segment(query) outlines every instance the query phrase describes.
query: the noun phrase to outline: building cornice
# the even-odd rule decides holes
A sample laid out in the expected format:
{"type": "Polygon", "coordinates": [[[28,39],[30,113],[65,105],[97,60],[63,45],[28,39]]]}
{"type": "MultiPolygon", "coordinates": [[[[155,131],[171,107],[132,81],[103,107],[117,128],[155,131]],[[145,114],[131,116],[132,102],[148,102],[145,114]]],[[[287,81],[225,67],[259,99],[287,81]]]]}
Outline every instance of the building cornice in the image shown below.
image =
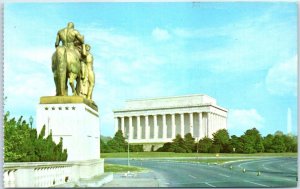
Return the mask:
{"type": "Polygon", "coordinates": [[[148,111],[165,110],[178,109],[189,108],[206,107],[213,107],[225,112],[228,112],[228,110],[219,106],[210,104],[201,104],[203,105],[186,106],[177,106],[169,107],[151,108],[146,109],[144,108],[127,109],[116,109],[112,111],[115,113],[123,113],[127,112],[142,111],[148,111]]]}

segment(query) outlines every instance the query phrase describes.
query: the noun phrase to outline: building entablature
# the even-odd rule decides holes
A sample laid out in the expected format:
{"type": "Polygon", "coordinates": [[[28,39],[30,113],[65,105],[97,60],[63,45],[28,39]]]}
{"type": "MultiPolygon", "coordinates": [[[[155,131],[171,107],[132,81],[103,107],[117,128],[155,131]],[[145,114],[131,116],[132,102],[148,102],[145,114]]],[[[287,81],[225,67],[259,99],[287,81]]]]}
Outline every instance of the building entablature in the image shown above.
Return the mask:
{"type": "Polygon", "coordinates": [[[117,117],[140,116],[155,115],[174,114],[193,113],[199,113],[203,112],[206,113],[210,113],[219,115],[223,117],[227,117],[227,110],[219,107],[217,106],[205,105],[201,105],[203,106],[195,106],[171,108],[167,108],[147,109],[142,109],[130,110],[126,109],[120,110],[115,110],[114,112],[114,116],[117,117]]]}

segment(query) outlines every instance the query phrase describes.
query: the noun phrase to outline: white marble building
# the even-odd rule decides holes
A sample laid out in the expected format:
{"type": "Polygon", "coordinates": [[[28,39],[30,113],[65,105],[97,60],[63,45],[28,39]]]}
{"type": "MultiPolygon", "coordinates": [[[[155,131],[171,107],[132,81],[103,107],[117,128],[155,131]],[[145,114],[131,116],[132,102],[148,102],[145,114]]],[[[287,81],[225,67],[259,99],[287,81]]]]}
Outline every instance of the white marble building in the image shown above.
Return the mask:
{"type": "Polygon", "coordinates": [[[149,150],[153,144],[157,148],[163,144],[163,143],[170,142],[174,139],[177,134],[180,134],[183,138],[186,133],[191,133],[194,138],[198,140],[206,136],[212,138],[212,134],[220,129],[227,128],[227,111],[225,108],[218,106],[215,99],[206,95],[190,95],[188,96],[180,96],[148,99],[132,100],[126,101],[125,109],[114,110],[115,126],[115,132],[118,130],[122,130],[125,136],[129,136],[129,143],[134,144],[143,144],[145,150],[149,150]]]}

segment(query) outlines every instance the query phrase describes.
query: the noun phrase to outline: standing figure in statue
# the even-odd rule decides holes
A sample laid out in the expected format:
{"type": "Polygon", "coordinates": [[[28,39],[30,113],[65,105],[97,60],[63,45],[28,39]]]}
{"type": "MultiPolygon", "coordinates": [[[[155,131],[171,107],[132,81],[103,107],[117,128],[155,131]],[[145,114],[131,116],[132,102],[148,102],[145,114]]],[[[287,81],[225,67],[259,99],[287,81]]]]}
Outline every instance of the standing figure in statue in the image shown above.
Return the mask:
{"type": "Polygon", "coordinates": [[[95,82],[95,75],[93,69],[93,57],[91,53],[90,52],[91,47],[87,44],[86,44],[82,46],[82,56],[83,58],[81,64],[81,77],[79,82],[80,84],[76,86],[80,86],[77,89],[79,94],[84,97],[88,99],[88,100],[92,100],[92,94],[95,82]]]}
{"type": "Polygon", "coordinates": [[[74,24],[71,22],[69,22],[66,28],[64,28],[58,31],[55,44],[56,50],[52,57],[52,70],[54,75],[54,79],[56,87],[56,96],[68,96],[68,89],[67,82],[69,78],[69,83],[72,89],[73,95],[78,95],[75,89],[74,82],[80,74],[81,70],[81,54],[79,51],[78,45],[84,45],[84,37],[78,31],[74,29],[74,24]],[[60,41],[63,44],[60,47],[60,41]]]}

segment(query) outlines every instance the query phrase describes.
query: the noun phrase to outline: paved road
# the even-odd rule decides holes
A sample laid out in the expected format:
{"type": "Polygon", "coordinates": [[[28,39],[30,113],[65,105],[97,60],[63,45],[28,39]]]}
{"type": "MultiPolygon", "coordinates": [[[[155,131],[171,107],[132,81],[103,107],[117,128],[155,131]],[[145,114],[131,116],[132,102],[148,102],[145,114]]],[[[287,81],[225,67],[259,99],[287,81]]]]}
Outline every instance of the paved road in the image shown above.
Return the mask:
{"type": "MultiPolygon", "coordinates": [[[[297,158],[259,158],[261,159],[238,161],[240,162],[232,162],[221,165],[217,165],[201,163],[183,162],[175,162],[174,159],[142,159],[130,160],[130,164],[134,166],[140,166],[145,167],[151,170],[151,174],[159,175],[160,179],[159,181],[161,186],[174,187],[257,187],[297,187],[297,158]],[[244,168],[246,172],[242,172],[244,168]],[[260,174],[258,177],[258,170],[260,174]]],[[[127,159],[106,159],[104,162],[114,164],[120,164],[127,165],[127,159]]]]}
{"type": "Polygon", "coordinates": [[[103,187],[155,187],[155,188],[159,187],[163,187],[167,186],[163,183],[165,182],[161,182],[161,176],[159,176],[156,172],[150,171],[146,171],[148,172],[134,173],[130,173],[130,176],[125,176],[126,173],[116,173],[115,172],[113,181],[105,184],[104,183],[103,187]]]}

